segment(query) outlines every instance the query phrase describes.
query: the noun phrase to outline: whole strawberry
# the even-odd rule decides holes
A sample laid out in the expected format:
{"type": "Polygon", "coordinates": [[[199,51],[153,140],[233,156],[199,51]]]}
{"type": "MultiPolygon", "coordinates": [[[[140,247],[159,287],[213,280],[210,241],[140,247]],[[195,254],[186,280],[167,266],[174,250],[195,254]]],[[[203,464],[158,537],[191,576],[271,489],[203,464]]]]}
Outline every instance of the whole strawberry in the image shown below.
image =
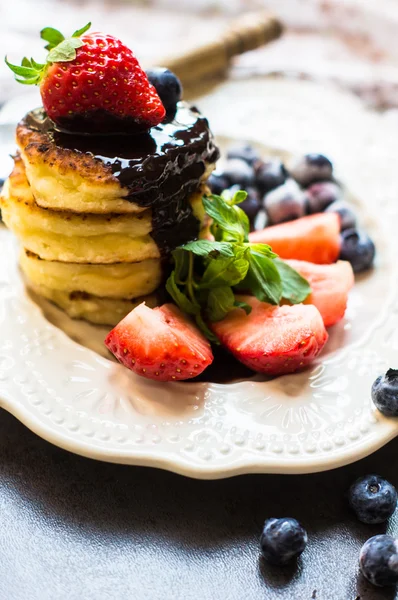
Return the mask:
{"type": "Polygon", "coordinates": [[[148,79],[131,50],[115,37],[100,33],[86,33],[91,23],[74,32],[71,37],[65,38],[58,30],[48,27],[41,30],[41,36],[47,43],[48,54],[45,65],[24,57],[20,66],[6,62],[15,75],[16,80],[21,84],[39,84],[44,108],[49,118],[60,128],[69,131],[89,133],[134,133],[146,130],[160,123],[165,115],[165,109],[154,87],[149,83],[148,79]]]}

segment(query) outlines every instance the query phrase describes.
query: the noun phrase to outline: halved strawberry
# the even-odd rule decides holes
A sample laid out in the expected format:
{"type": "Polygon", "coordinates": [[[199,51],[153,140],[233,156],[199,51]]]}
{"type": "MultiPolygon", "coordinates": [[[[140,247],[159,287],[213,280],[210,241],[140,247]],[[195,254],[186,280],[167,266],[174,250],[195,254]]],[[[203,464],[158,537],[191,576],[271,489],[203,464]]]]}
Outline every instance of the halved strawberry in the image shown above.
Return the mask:
{"type": "Polygon", "coordinates": [[[271,226],[259,231],[252,232],[249,236],[250,242],[269,244],[274,252],[282,258],[304,260],[319,264],[332,263],[336,261],[339,255],[340,247],[340,224],[338,215],[334,213],[320,213],[277,225],[271,226]]]}
{"type": "Polygon", "coordinates": [[[243,296],[238,298],[252,306],[252,312],[248,315],[241,309],[236,309],[220,322],[213,323],[211,327],[222,343],[238,360],[253,370],[270,375],[277,375],[291,373],[311,363],[320,352],[328,339],[328,335],[319,312],[314,306],[300,304],[292,306],[275,306],[264,303],[251,296],[243,296]]]}
{"type": "Polygon", "coordinates": [[[123,365],[140,375],[147,378],[162,381],[174,381],[192,378],[200,374],[214,360],[210,345],[200,332],[181,312],[177,307],[171,304],[167,304],[152,310],[143,303],[133,310],[110,332],[105,341],[107,347],[123,365]]]}
{"type": "Polygon", "coordinates": [[[326,327],[332,326],[343,318],[347,307],[348,293],[354,283],[354,274],[350,263],[346,261],[338,261],[337,263],[329,265],[319,265],[303,261],[293,260],[287,260],[286,262],[306,279],[307,279],[312,289],[311,295],[305,300],[305,304],[312,304],[317,307],[322,317],[326,327]]]}

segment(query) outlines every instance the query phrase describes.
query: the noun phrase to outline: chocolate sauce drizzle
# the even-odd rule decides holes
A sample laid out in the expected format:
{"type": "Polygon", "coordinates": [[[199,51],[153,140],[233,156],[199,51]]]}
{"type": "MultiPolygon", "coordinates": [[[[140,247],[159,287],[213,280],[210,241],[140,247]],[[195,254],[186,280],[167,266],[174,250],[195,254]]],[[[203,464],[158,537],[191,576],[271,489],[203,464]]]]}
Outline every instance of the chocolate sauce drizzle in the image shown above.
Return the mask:
{"type": "Polygon", "coordinates": [[[23,122],[28,128],[47,134],[50,140],[60,147],[91,155],[105,164],[123,187],[128,189],[127,200],[152,209],[152,235],[163,256],[167,256],[175,247],[198,237],[200,224],[193,214],[188,198],[198,189],[207,165],[217,161],[219,153],[209,128],[208,121],[196,109],[181,101],[173,118],[151,129],[147,133],[134,135],[81,135],[58,131],[42,109],[37,109],[28,113],[23,122]]]}

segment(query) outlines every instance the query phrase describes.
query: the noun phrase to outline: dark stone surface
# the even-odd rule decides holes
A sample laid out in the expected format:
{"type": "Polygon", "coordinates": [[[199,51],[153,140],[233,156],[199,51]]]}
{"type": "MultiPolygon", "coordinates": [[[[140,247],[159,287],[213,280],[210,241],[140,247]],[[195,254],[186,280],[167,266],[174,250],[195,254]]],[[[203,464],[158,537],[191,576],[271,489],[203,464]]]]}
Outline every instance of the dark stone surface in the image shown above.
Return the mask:
{"type": "MultiPolygon", "coordinates": [[[[358,556],[361,545],[369,537],[385,531],[385,526],[369,526],[359,523],[347,508],[344,494],[350,483],[359,475],[376,471],[398,486],[398,439],[371,457],[343,469],[317,475],[297,476],[243,476],[221,481],[195,481],[161,471],[100,463],[78,457],[56,448],[41,440],[5,412],[0,410],[0,600],[101,600],[105,599],[162,600],[393,600],[396,590],[377,590],[358,576],[358,556]],[[293,516],[303,523],[309,534],[308,547],[296,566],[282,568],[265,566],[259,558],[259,539],[264,518],[274,516],[293,516]]],[[[395,517],[388,527],[388,533],[398,534],[398,522],[395,517]]]]}

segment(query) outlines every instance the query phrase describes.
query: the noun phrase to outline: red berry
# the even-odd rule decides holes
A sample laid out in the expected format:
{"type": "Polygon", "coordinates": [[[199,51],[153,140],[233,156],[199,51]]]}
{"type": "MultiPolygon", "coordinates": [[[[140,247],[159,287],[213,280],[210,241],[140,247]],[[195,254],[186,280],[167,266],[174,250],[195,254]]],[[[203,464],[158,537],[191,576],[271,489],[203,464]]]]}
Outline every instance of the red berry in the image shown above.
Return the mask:
{"type": "Polygon", "coordinates": [[[28,84],[39,84],[44,108],[49,116],[59,127],[72,131],[92,133],[124,133],[144,131],[159,124],[165,118],[165,109],[155,89],[150,83],[132,51],[119,40],[113,36],[100,33],[83,33],[89,28],[90,24],[77,31],[69,38],[65,39],[61,33],[51,28],[45,28],[41,33],[42,38],[50,42],[46,47],[49,51],[46,64],[38,64],[32,59],[24,58],[20,66],[6,62],[13,72],[18,82],[28,84]]]}
{"type": "Polygon", "coordinates": [[[99,33],[85,34],[81,39],[84,45],[76,50],[76,57],[73,61],[51,64],[40,86],[43,104],[48,115],[56,124],[66,127],[80,122],[80,118],[93,123],[93,132],[106,120],[107,130],[113,123],[117,126],[118,122],[126,120],[138,129],[147,129],[160,123],[165,115],[165,110],[155,89],[149,82],[132,51],[113,36],[99,33]]]}
{"type": "Polygon", "coordinates": [[[274,252],[278,254],[281,258],[302,260],[320,264],[334,263],[337,259],[340,251],[340,224],[338,216],[334,213],[319,213],[269,227],[259,231],[252,232],[249,236],[250,242],[269,244],[274,252]]]}
{"type": "Polygon", "coordinates": [[[170,381],[183,380],[195,377],[214,361],[210,345],[197,328],[173,305],[167,304],[155,309],[150,309],[143,303],[137,307],[110,332],[105,341],[107,347],[121,363],[139,375],[151,379],[161,381],[170,381]]]}
{"type": "Polygon", "coordinates": [[[305,300],[305,304],[312,304],[317,307],[322,317],[326,327],[332,326],[343,318],[347,307],[348,293],[354,284],[354,274],[350,263],[346,261],[338,261],[337,263],[328,265],[318,265],[304,261],[292,260],[285,261],[294,269],[300,273],[310,284],[312,291],[309,297],[305,300]]]}
{"type": "Polygon", "coordinates": [[[241,362],[252,370],[270,375],[277,375],[291,373],[311,363],[321,351],[328,338],[320,313],[315,306],[305,306],[301,304],[290,306],[275,306],[264,303],[251,296],[238,297],[251,306],[253,311],[248,315],[240,308],[230,312],[226,318],[219,322],[213,323],[211,327],[223,345],[241,362]]]}

